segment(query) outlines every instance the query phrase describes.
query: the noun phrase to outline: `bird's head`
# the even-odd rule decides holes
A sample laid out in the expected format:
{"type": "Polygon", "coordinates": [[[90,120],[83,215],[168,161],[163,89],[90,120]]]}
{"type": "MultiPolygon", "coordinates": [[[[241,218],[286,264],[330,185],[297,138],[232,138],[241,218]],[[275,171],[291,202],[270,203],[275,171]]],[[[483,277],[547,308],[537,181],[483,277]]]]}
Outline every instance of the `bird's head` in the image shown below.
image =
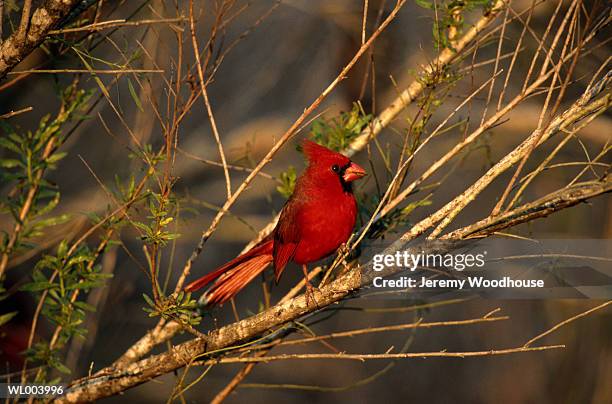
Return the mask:
{"type": "Polygon", "coordinates": [[[318,181],[333,182],[339,181],[345,191],[350,191],[352,182],[366,175],[366,171],[347,157],[309,140],[303,142],[303,150],[309,163],[309,171],[316,173],[318,181]]]}

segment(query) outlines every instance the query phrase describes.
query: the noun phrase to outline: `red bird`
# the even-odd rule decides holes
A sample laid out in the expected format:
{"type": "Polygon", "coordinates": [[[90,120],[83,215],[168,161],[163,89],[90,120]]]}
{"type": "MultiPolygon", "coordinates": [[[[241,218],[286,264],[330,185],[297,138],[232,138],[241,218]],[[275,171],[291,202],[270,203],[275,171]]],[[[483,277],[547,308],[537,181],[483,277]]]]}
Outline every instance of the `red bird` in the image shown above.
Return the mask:
{"type": "Polygon", "coordinates": [[[272,262],[274,266],[275,276],[277,283],[289,260],[302,265],[305,277],[308,263],[317,261],[331,254],[349,238],[355,225],[357,210],[357,205],[352,190],[352,182],[366,175],[365,170],[345,156],[310,141],[305,141],[302,146],[309,164],[304,173],[297,179],[294,191],[283,208],[277,225],[273,233],[248,251],[208,274],[189,284],[185,289],[188,293],[195,291],[214,281],[205,293],[203,298],[207,305],[222,304],[233,297],[272,262]]]}

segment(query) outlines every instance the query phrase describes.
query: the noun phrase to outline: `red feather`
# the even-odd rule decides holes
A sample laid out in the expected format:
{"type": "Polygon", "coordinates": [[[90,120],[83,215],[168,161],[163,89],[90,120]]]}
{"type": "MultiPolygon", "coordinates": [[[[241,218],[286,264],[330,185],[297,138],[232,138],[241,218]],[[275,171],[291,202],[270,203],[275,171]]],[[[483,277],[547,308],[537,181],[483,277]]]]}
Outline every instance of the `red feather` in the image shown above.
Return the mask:
{"type": "Polygon", "coordinates": [[[274,266],[276,282],[290,260],[300,264],[307,264],[321,259],[331,254],[348,239],[354,227],[357,213],[357,207],[351,186],[352,181],[365,175],[365,171],[347,157],[328,149],[313,142],[305,141],[302,146],[309,163],[307,169],[297,180],[294,192],[283,208],[277,225],[272,234],[250,250],[188,285],[185,290],[191,293],[215,281],[205,293],[205,300],[208,305],[221,304],[232,298],[272,262],[274,266]]]}

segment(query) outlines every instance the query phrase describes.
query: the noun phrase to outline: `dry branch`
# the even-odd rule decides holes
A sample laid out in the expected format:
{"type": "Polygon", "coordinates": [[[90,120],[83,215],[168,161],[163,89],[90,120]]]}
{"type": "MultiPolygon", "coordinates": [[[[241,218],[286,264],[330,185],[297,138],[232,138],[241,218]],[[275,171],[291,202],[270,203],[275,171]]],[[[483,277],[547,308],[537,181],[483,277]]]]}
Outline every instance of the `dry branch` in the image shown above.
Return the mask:
{"type": "Polygon", "coordinates": [[[448,357],[461,358],[483,356],[493,356],[510,354],[515,353],[540,351],[565,348],[565,345],[551,345],[531,348],[527,347],[521,347],[497,350],[474,351],[462,352],[445,352],[447,351],[433,352],[399,353],[397,354],[388,353],[378,354],[347,354],[343,353],[335,354],[290,354],[262,357],[237,357],[214,360],[203,361],[197,365],[243,363],[266,363],[274,361],[289,360],[319,360],[323,359],[342,360],[364,361],[369,360],[380,360],[418,358],[443,357],[448,357]]]}
{"type": "Polygon", "coordinates": [[[30,106],[30,107],[23,108],[15,111],[11,111],[7,113],[0,115],[0,120],[5,119],[7,119],[20,114],[32,111],[33,109],[34,108],[30,106]]]}
{"type": "Polygon", "coordinates": [[[588,315],[594,312],[604,308],[612,304],[612,299],[595,307],[581,313],[563,321],[557,324],[551,328],[544,332],[534,337],[524,344],[524,347],[528,347],[535,342],[548,335],[554,332],[560,328],[570,323],[588,315]]]}
{"type": "Polygon", "coordinates": [[[58,30],[52,30],[47,33],[50,35],[57,35],[69,33],[97,31],[120,27],[139,27],[145,25],[159,24],[178,23],[187,20],[183,17],[179,17],[177,18],[153,19],[134,21],[128,21],[124,19],[105,21],[73,28],[66,28],[58,30]]]}
{"type": "Polygon", "coordinates": [[[94,75],[101,74],[108,74],[113,75],[130,73],[134,74],[151,73],[164,73],[164,70],[154,69],[129,69],[107,69],[103,70],[95,69],[41,69],[21,70],[7,73],[7,75],[36,74],[59,74],[63,73],[72,74],[85,74],[85,73],[94,75]]]}
{"type": "MultiPolygon", "coordinates": [[[[369,334],[420,328],[429,328],[455,326],[469,325],[507,320],[510,318],[507,316],[492,317],[482,316],[484,317],[464,320],[456,320],[433,322],[423,322],[422,319],[413,323],[364,328],[340,332],[336,332],[329,334],[303,338],[279,342],[275,341],[271,343],[257,346],[258,350],[278,346],[284,346],[309,343],[314,342],[323,341],[369,334]]],[[[246,351],[252,348],[242,348],[246,351]]]]}
{"type": "Polygon", "coordinates": [[[23,33],[21,28],[10,36],[0,44],[0,79],[4,78],[8,72],[12,69],[19,63],[44,41],[49,32],[61,22],[77,4],[82,2],[78,0],[46,0],[43,4],[34,11],[29,22],[29,28],[25,30],[28,25],[22,20],[23,33]]]}
{"type": "Polygon", "coordinates": [[[555,212],[575,205],[606,193],[612,192],[612,177],[608,175],[600,181],[593,181],[575,184],[512,210],[501,215],[487,218],[464,228],[452,232],[442,237],[447,239],[472,237],[481,237],[504,229],[509,226],[513,226],[547,216],[555,212]]]}

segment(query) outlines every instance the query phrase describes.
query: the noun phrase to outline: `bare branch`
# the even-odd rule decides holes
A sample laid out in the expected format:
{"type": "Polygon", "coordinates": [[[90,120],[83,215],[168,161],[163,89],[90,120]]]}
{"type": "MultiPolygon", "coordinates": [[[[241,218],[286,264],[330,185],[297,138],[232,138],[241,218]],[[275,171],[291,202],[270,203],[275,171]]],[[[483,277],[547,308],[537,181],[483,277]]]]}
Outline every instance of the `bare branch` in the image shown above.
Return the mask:
{"type": "Polygon", "coordinates": [[[21,36],[21,29],[15,32],[0,44],[0,79],[4,78],[8,72],[12,69],[44,41],[49,31],[55,27],[63,18],[69,14],[73,7],[81,2],[80,0],[46,0],[43,4],[34,11],[29,22],[29,29],[26,35],[21,36]]]}
{"type": "Polygon", "coordinates": [[[560,328],[576,320],[586,316],[594,312],[604,308],[612,304],[612,300],[611,300],[590,309],[563,321],[546,331],[529,340],[529,341],[525,343],[524,347],[529,347],[535,342],[548,335],[554,332],[560,328]]]}
{"type": "Polygon", "coordinates": [[[189,0],[189,8],[190,12],[189,17],[191,35],[194,53],[199,80],[200,88],[213,133],[215,141],[217,145],[223,167],[226,185],[227,198],[230,199],[232,195],[231,188],[231,181],[224,151],[219,134],[209,98],[207,89],[205,83],[202,66],[200,59],[200,52],[196,36],[194,16],[193,13],[193,0],[189,0]]]}
{"type": "Polygon", "coordinates": [[[612,177],[608,176],[601,181],[595,181],[584,183],[576,184],[558,191],[532,202],[521,206],[497,216],[489,217],[471,225],[454,231],[443,236],[444,239],[452,239],[472,237],[482,237],[513,226],[547,216],[553,213],[578,204],[606,193],[612,192],[612,177]]]}
{"type": "Polygon", "coordinates": [[[461,352],[445,352],[447,351],[433,352],[401,353],[395,354],[388,353],[380,354],[346,354],[342,353],[336,354],[291,354],[261,357],[245,357],[225,358],[218,360],[210,360],[197,363],[199,365],[220,364],[243,363],[266,363],[274,361],[289,360],[319,360],[323,359],[365,361],[370,360],[405,359],[415,358],[448,357],[461,358],[483,356],[494,356],[510,354],[540,351],[565,348],[565,345],[551,345],[549,346],[535,347],[531,348],[527,347],[522,347],[498,350],[475,351],[461,352]]]}

